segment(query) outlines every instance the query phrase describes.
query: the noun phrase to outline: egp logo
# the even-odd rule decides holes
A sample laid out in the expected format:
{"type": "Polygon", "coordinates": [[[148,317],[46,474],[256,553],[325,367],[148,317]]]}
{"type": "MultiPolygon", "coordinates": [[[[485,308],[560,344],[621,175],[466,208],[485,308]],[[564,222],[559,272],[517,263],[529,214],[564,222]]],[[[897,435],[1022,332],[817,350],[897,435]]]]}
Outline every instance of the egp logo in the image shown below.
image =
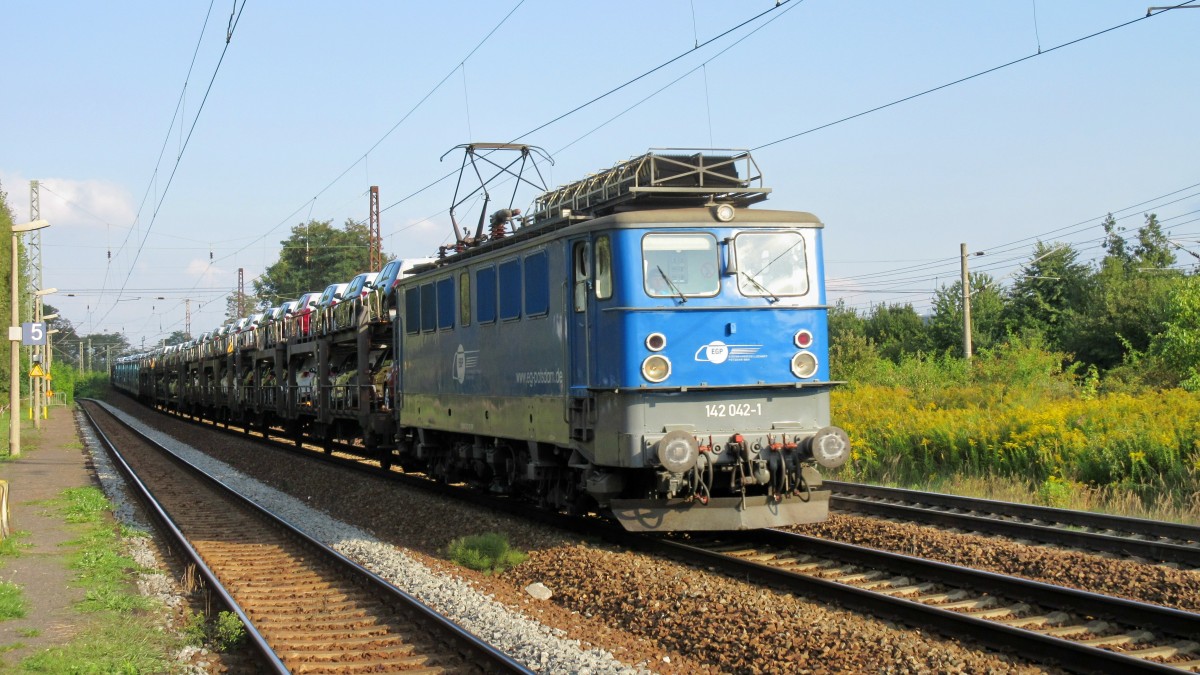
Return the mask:
{"type": "Polygon", "coordinates": [[[695,356],[696,361],[718,364],[724,363],[729,358],[729,347],[724,343],[720,341],[714,341],[701,347],[697,352],[695,356]]]}
{"type": "Polygon", "coordinates": [[[454,373],[453,378],[461,384],[465,381],[466,369],[466,354],[463,346],[460,344],[457,349],[454,359],[454,373]]]}

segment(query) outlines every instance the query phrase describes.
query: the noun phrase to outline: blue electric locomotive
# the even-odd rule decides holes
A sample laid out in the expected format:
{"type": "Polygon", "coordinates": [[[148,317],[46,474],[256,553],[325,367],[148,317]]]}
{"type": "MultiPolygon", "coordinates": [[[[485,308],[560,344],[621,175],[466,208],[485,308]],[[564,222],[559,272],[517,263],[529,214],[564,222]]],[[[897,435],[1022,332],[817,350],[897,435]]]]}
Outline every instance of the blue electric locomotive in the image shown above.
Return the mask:
{"type": "Polygon", "coordinates": [[[461,242],[455,252],[399,281],[394,350],[398,365],[398,457],[446,479],[482,482],[495,492],[532,494],[552,507],[611,511],[630,530],[729,530],[816,522],[826,518],[828,497],[815,466],[839,467],[850,454],[844,431],[829,424],[829,378],[820,221],[810,213],[746,209],[768,193],[748,152],[709,152],[654,151],[591,178],[544,194],[523,226],[481,242],[461,242]]]}

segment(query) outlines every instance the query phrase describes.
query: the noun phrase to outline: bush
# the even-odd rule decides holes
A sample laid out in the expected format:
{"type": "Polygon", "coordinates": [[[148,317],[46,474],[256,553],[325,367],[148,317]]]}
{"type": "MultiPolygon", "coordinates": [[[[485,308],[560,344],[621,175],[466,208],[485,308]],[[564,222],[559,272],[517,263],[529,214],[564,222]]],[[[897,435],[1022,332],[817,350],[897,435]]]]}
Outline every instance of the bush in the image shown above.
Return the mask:
{"type": "Polygon", "coordinates": [[[88,372],[77,378],[75,386],[74,398],[103,398],[109,392],[109,378],[107,373],[101,372],[88,372]]]}
{"type": "Polygon", "coordinates": [[[452,541],[448,548],[448,554],[451,560],[467,568],[487,573],[502,572],[523,562],[528,558],[527,554],[511,549],[506,536],[498,533],[489,533],[458,538],[452,541]]]}

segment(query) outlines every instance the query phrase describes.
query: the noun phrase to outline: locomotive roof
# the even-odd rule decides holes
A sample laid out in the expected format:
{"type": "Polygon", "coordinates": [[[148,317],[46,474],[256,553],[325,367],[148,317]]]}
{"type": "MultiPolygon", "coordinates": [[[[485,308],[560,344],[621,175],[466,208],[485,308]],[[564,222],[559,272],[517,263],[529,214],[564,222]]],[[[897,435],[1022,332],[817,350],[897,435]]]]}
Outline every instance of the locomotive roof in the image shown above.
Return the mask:
{"type": "Polygon", "coordinates": [[[625,229],[649,226],[684,226],[736,227],[747,224],[797,226],[820,228],[825,227],[816,215],[808,212],[767,209],[738,209],[732,221],[724,222],[717,219],[713,208],[709,207],[630,209],[590,219],[563,223],[556,226],[530,227],[519,229],[513,234],[426,264],[414,267],[410,273],[415,275],[465,260],[505,249],[525,241],[558,237],[566,230],[575,233],[600,229],[625,229]]]}

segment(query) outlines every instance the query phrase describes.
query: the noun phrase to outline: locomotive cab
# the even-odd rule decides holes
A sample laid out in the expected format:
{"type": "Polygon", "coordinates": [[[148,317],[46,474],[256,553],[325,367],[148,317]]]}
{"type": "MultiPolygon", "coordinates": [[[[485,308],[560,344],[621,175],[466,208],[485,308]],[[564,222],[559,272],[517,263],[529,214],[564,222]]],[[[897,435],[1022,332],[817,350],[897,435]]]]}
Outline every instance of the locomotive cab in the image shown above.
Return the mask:
{"type": "Polygon", "coordinates": [[[846,433],[829,425],[826,306],[821,276],[821,222],[809,213],[726,208],[634,210],[597,219],[570,241],[573,287],[568,328],[571,437],[588,465],[586,492],[632,530],[741,529],[822,521],[827,515],[828,492],[820,489],[818,466],[837,467],[849,457],[846,433]]]}

